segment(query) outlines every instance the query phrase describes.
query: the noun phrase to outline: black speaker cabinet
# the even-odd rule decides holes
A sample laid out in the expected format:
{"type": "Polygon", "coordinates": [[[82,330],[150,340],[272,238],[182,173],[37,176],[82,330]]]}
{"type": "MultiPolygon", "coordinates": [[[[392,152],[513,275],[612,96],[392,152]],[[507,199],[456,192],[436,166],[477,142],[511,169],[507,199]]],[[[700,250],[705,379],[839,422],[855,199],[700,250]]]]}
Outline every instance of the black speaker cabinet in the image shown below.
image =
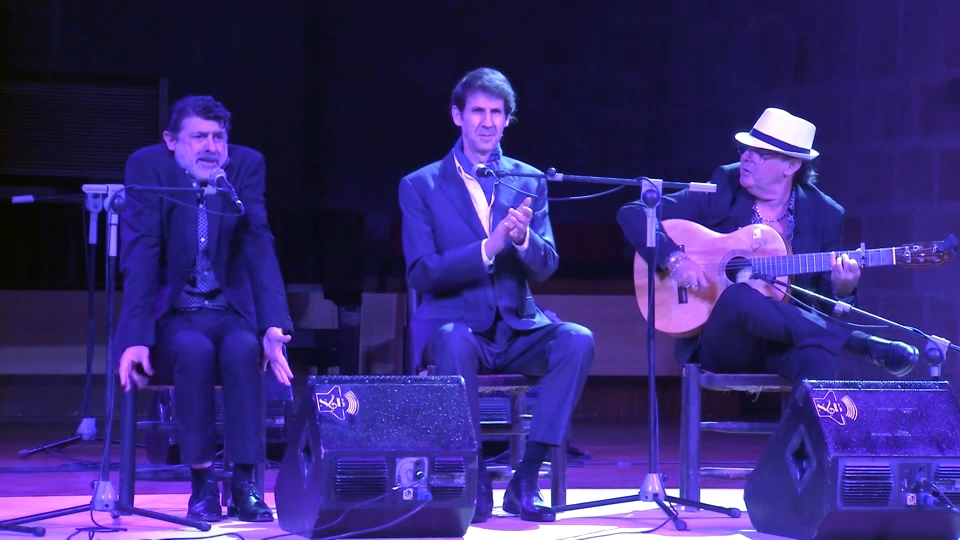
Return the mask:
{"type": "Polygon", "coordinates": [[[478,443],[471,422],[468,402],[462,378],[453,376],[311,376],[308,380],[288,436],[287,449],[277,476],[275,495],[279,526],[285,531],[309,538],[330,537],[350,532],[352,537],[460,537],[465,534],[474,513],[476,495],[478,443]]]}
{"type": "Polygon", "coordinates": [[[960,504],[960,409],[948,383],[940,381],[805,381],[788,402],[779,426],[746,483],[744,498],[750,519],[757,531],[798,539],[956,539],[960,534],[960,514],[950,510],[960,504]]]}

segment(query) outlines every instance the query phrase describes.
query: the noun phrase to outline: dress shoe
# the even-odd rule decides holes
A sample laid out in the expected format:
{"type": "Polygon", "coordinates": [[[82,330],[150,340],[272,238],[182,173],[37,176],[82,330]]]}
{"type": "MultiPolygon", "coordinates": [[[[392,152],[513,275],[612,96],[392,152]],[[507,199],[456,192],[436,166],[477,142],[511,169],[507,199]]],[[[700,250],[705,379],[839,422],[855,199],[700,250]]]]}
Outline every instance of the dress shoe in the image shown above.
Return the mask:
{"type": "Polygon", "coordinates": [[[518,515],[523,521],[546,522],[552,522],[556,520],[556,513],[544,502],[539,489],[537,476],[515,475],[508,484],[504,495],[503,510],[508,513],[518,515]]]}
{"type": "Polygon", "coordinates": [[[583,450],[576,446],[572,445],[568,445],[568,449],[567,452],[568,458],[583,460],[588,460],[592,458],[588,451],[583,450]]]}
{"type": "Polygon", "coordinates": [[[240,481],[231,486],[231,500],[228,510],[228,515],[237,517],[238,520],[248,522],[272,522],[274,519],[273,512],[260,495],[255,485],[252,481],[240,481]]]}
{"type": "Polygon", "coordinates": [[[220,521],[223,517],[220,501],[220,492],[215,478],[211,478],[204,481],[194,488],[189,499],[187,517],[196,520],[210,522],[220,521]]]}
{"type": "Polygon", "coordinates": [[[885,369],[892,374],[898,377],[903,377],[913,369],[919,360],[919,352],[917,348],[904,342],[886,340],[873,336],[866,336],[865,341],[865,350],[863,354],[873,363],[885,369]]]}
{"type": "Polygon", "coordinates": [[[492,516],[493,506],[492,480],[488,472],[485,469],[478,472],[477,495],[475,506],[475,512],[471,522],[475,524],[485,522],[492,516]]]}

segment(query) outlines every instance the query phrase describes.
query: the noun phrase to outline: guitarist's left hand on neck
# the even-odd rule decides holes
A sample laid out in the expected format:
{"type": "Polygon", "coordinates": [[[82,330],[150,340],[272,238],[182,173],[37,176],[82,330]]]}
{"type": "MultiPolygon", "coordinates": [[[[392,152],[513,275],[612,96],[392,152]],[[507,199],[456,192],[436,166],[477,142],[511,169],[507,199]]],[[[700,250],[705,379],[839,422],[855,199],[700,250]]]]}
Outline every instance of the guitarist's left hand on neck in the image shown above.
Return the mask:
{"type": "Polygon", "coordinates": [[[854,259],[850,259],[846,253],[844,253],[838,257],[835,252],[831,252],[831,279],[834,292],[837,296],[843,298],[851,295],[856,287],[861,274],[859,263],[854,259]]]}

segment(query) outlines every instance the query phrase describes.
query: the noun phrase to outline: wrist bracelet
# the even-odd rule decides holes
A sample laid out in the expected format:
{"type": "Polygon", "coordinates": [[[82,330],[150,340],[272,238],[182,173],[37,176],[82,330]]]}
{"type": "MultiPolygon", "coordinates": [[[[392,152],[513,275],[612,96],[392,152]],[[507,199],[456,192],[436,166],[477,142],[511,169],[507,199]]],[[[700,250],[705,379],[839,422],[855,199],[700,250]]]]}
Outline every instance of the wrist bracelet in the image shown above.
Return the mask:
{"type": "Polygon", "coordinates": [[[673,274],[676,269],[682,262],[688,258],[683,251],[677,250],[672,253],[668,258],[665,266],[669,273],[673,274]]]}

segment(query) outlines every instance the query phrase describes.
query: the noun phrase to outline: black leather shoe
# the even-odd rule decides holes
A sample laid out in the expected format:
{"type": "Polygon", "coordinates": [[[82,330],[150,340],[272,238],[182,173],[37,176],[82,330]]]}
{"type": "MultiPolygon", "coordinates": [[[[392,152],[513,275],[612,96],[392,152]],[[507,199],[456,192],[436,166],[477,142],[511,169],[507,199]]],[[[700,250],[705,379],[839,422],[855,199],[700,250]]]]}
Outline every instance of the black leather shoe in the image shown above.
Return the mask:
{"type": "Polygon", "coordinates": [[[213,522],[222,520],[223,516],[220,501],[220,493],[216,480],[212,478],[205,481],[196,489],[192,490],[188,505],[187,517],[191,519],[202,521],[213,522]]]}
{"type": "Polygon", "coordinates": [[[486,470],[478,471],[477,496],[475,506],[475,512],[471,522],[475,524],[486,522],[492,515],[493,507],[492,480],[489,474],[486,470]]]}
{"type": "Polygon", "coordinates": [[[231,486],[231,501],[228,510],[228,516],[235,516],[238,520],[248,522],[272,522],[274,519],[273,512],[258,492],[255,484],[251,481],[242,481],[231,486]]]}
{"type": "Polygon", "coordinates": [[[898,377],[903,377],[913,369],[919,360],[919,353],[918,348],[903,342],[886,340],[870,335],[866,340],[866,347],[865,356],[873,363],[885,369],[892,374],[898,377]]]}
{"type": "Polygon", "coordinates": [[[508,484],[504,495],[503,510],[508,513],[518,515],[523,521],[544,522],[553,522],[557,519],[555,512],[546,504],[541,495],[537,481],[537,477],[529,476],[519,476],[515,475],[508,484]]]}
{"type": "Polygon", "coordinates": [[[587,451],[583,450],[576,446],[572,445],[568,445],[568,449],[567,452],[568,458],[587,460],[591,459],[592,457],[587,451]]]}

